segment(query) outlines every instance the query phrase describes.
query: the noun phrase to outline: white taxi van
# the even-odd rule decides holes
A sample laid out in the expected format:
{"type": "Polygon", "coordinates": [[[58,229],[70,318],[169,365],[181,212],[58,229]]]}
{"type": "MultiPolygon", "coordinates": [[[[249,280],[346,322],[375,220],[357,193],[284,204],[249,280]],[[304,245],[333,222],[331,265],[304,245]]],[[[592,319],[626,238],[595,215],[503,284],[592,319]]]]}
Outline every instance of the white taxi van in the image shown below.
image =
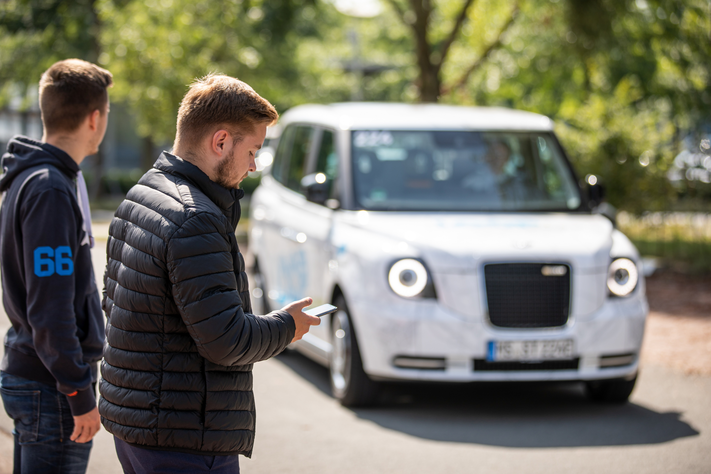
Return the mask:
{"type": "Polygon", "coordinates": [[[586,186],[576,176],[547,117],[515,110],[431,105],[348,103],[298,106],[285,113],[278,124],[279,135],[258,159],[267,167],[250,203],[250,242],[255,310],[264,312],[309,295],[316,305],[329,302],[340,308],[295,344],[295,349],[330,368],[333,395],[346,406],[376,402],[381,381],[406,380],[461,382],[480,381],[582,381],[591,399],[624,403],[632,392],[638,372],[639,354],[648,310],[638,252],[610,219],[592,210],[601,198],[600,186],[586,186]]]}

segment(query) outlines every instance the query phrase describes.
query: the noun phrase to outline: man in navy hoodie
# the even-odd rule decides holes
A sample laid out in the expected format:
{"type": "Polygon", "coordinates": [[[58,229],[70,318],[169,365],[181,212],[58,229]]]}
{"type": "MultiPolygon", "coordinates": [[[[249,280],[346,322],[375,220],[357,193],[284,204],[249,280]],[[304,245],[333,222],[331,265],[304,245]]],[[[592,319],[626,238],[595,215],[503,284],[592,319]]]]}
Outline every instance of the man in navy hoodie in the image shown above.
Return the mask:
{"type": "Polygon", "coordinates": [[[96,153],[105,133],[109,110],[108,89],[112,84],[112,74],[86,61],[71,59],[57,62],[42,75],[39,88],[44,135],[41,142],[19,136],[12,139],[2,159],[0,226],[0,257],[3,304],[12,325],[4,340],[5,352],[1,367],[0,382],[4,408],[15,423],[14,473],[82,473],[86,471],[92,439],[100,428],[100,418],[96,405],[97,362],[101,359],[104,334],[103,318],[90,253],[93,241],[86,187],[79,166],[86,156],[96,153]]]}

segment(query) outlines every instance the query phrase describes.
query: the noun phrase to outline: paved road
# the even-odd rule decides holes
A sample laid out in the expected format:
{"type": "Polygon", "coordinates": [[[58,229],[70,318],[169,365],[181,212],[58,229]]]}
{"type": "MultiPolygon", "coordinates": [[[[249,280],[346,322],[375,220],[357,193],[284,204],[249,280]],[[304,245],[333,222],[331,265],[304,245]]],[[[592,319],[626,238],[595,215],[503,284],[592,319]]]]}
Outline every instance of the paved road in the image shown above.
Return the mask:
{"type": "MultiPolygon", "coordinates": [[[[711,473],[711,377],[686,376],[676,372],[651,366],[644,368],[631,403],[623,406],[605,406],[590,404],[576,385],[492,385],[442,386],[410,385],[388,387],[384,405],[377,408],[352,410],[343,408],[329,396],[327,370],[294,353],[288,353],[273,360],[257,364],[255,370],[255,390],[257,401],[257,439],[253,459],[242,459],[242,472],[247,474],[304,473],[314,474],[425,473],[467,473],[482,472],[499,474],[544,473],[711,473]]],[[[121,472],[113,449],[111,436],[103,430],[97,437],[90,462],[89,473],[112,474],[121,472]]],[[[0,440],[0,473],[9,471],[11,451],[10,422],[3,414],[0,418],[0,440]]],[[[93,254],[97,275],[103,274],[104,258],[102,242],[93,254]]],[[[7,319],[0,315],[0,331],[6,332],[7,319]]]]}
{"type": "Polygon", "coordinates": [[[645,369],[630,404],[610,407],[590,404],[577,386],[488,385],[452,386],[409,386],[391,390],[389,403],[379,408],[350,410],[342,408],[329,396],[327,371],[297,354],[289,354],[257,366],[254,376],[258,406],[258,435],[253,460],[244,460],[245,473],[460,473],[479,472],[507,474],[534,473],[711,473],[711,427],[710,378],[687,377],[657,368],[645,369]]]}

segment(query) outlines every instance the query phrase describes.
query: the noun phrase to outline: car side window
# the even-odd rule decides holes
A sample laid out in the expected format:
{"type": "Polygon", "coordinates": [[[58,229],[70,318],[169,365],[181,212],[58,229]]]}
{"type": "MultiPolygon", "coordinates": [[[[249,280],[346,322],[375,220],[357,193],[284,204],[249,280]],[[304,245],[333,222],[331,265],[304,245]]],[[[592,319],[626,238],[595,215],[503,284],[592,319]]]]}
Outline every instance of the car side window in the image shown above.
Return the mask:
{"type": "Polygon", "coordinates": [[[338,173],[338,156],[336,152],[334,136],[333,132],[324,129],[322,136],[317,159],[316,172],[323,172],[328,179],[332,180],[336,178],[338,173]]]}
{"type": "Polygon", "coordinates": [[[271,172],[272,176],[279,182],[286,185],[286,179],[292,144],[295,130],[295,126],[288,126],[283,132],[280,137],[271,172]]]}
{"type": "Polygon", "coordinates": [[[303,178],[306,163],[312,143],[314,132],[314,128],[307,126],[296,126],[294,133],[289,160],[287,179],[285,184],[289,188],[300,193],[301,179],[303,178]]]}
{"type": "Polygon", "coordinates": [[[329,196],[334,196],[334,183],[336,182],[338,175],[338,168],[339,164],[338,155],[336,151],[334,133],[329,130],[324,130],[322,133],[317,158],[317,162],[315,172],[320,172],[326,175],[330,187],[329,192],[329,196]]]}

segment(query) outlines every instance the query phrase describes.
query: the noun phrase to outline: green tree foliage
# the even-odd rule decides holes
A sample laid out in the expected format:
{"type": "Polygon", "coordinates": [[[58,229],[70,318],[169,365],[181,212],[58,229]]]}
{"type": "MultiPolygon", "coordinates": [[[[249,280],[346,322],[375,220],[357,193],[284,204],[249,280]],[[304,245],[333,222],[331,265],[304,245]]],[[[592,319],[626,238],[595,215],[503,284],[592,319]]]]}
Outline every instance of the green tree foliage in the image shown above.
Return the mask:
{"type": "Polygon", "coordinates": [[[632,211],[669,208],[676,197],[691,194],[702,195],[703,182],[684,181],[674,188],[667,177],[685,136],[711,124],[711,36],[711,14],[706,0],[476,0],[382,0],[390,8],[381,15],[359,26],[371,49],[371,57],[390,48],[393,57],[399,54],[401,66],[389,81],[396,88],[404,83],[399,92],[386,88],[366,95],[370,100],[393,95],[397,100],[430,101],[469,105],[501,105],[545,114],[555,120],[558,133],[582,177],[597,174],[605,185],[610,203],[632,211]],[[381,27],[379,37],[370,31],[375,23],[381,27]],[[390,44],[381,40],[389,36],[390,44]]]}
{"type": "Polygon", "coordinates": [[[299,40],[296,50],[296,59],[302,70],[301,81],[308,92],[310,101],[320,103],[353,100],[361,90],[363,99],[371,101],[414,101],[418,95],[414,82],[418,73],[410,48],[411,44],[407,29],[392,16],[384,13],[371,18],[352,17],[340,13],[324,0],[321,4],[322,18],[318,23],[318,35],[299,40]],[[359,66],[382,66],[380,72],[362,75],[356,72],[347,72],[348,67],[359,66]]]}
{"type": "Polygon", "coordinates": [[[99,0],[99,12],[104,24],[101,40],[104,51],[99,58],[100,63],[107,66],[120,80],[116,81],[115,96],[127,102],[137,114],[139,134],[160,141],[173,141],[176,115],[180,101],[192,80],[211,72],[225,73],[245,81],[282,111],[288,107],[309,100],[313,94],[306,85],[306,80],[295,53],[299,43],[318,36],[316,17],[322,14],[318,4],[310,0],[248,1],[237,0],[221,2],[218,9],[213,2],[197,2],[190,0],[131,0],[125,1],[99,0]]]}
{"type": "MultiPolygon", "coordinates": [[[[35,88],[41,75],[50,65],[59,60],[73,57],[96,61],[99,51],[96,39],[100,26],[94,8],[95,0],[8,0],[0,2],[0,107],[4,106],[11,96],[36,97],[27,94],[28,88],[35,88]]],[[[26,99],[24,106],[29,106],[26,99]]]]}
{"type": "Polygon", "coordinates": [[[219,3],[184,0],[8,0],[0,3],[0,91],[35,84],[42,71],[56,60],[74,56],[96,61],[110,69],[117,79],[111,100],[125,101],[136,114],[140,135],[159,142],[172,142],[178,105],[192,79],[217,71],[243,79],[283,111],[297,103],[344,101],[361,93],[366,100],[401,101],[435,101],[467,105],[499,105],[543,113],[556,121],[557,131],[582,177],[596,173],[607,187],[610,203],[629,210],[667,208],[677,195],[711,196],[709,185],[688,180],[673,188],[667,177],[685,137],[694,134],[697,145],[711,126],[711,21],[708,0],[380,0],[384,10],[373,18],[352,18],[337,12],[332,0],[228,0],[219,3]],[[357,64],[377,66],[363,77],[344,71],[357,64]]]}
{"type": "Polygon", "coordinates": [[[470,75],[478,69],[492,51],[499,47],[507,30],[514,22],[519,10],[518,0],[509,5],[501,2],[490,2],[483,8],[487,11],[483,15],[481,9],[477,7],[477,2],[473,0],[406,0],[386,0],[398,19],[410,29],[418,72],[415,84],[417,88],[419,102],[437,102],[443,92],[466,83],[470,75]],[[484,36],[488,37],[480,46],[479,56],[468,64],[460,64],[458,69],[459,77],[453,78],[454,84],[444,84],[442,76],[442,68],[447,64],[452,48],[460,39],[463,27],[471,28],[472,19],[482,17],[491,12],[495,12],[495,16],[503,17],[503,21],[493,21],[489,15],[480,39],[484,36]]]}
{"type": "MultiPolygon", "coordinates": [[[[635,211],[668,208],[675,197],[688,191],[688,187],[673,189],[667,177],[683,137],[711,120],[711,75],[708,2],[704,0],[567,0],[530,0],[522,4],[520,14],[499,47],[465,85],[450,91],[442,98],[446,102],[509,106],[546,114],[556,121],[558,133],[581,174],[598,174],[606,186],[610,202],[616,206],[635,211]]],[[[482,41],[474,35],[464,36],[453,55],[456,59],[443,72],[444,78],[453,77],[472,59],[466,48],[476,48],[482,41]]],[[[482,22],[481,18],[473,18],[472,23],[482,22]]]]}
{"type": "MultiPolygon", "coordinates": [[[[96,62],[100,52],[98,37],[101,26],[96,10],[96,0],[8,0],[0,2],[0,108],[7,106],[10,99],[21,99],[20,108],[26,112],[28,108],[36,104],[38,83],[42,73],[56,61],[71,58],[78,58],[96,62]]],[[[102,153],[97,153],[89,162],[92,170],[87,173],[89,188],[92,197],[96,198],[101,193],[100,179],[92,179],[96,174],[93,170],[101,172],[102,153]]]]}

